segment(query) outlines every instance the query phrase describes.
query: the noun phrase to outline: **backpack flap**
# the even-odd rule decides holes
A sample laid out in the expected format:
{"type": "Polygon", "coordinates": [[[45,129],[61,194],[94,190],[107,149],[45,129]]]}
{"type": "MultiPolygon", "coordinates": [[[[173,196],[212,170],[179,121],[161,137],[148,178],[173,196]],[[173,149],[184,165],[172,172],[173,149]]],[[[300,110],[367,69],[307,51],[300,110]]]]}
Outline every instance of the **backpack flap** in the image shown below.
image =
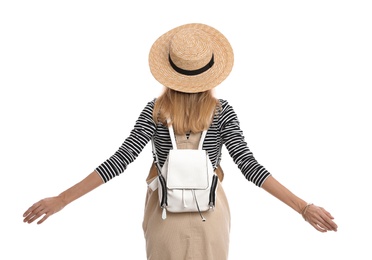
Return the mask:
{"type": "Polygon", "coordinates": [[[210,170],[208,163],[210,164],[208,156],[205,150],[182,149],[177,150],[170,150],[168,160],[167,171],[163,172],[168,176],[164,176],[167,181],[167,187],[170,189],[185,189],[204,190],[208,188],[210,184],[209,181],[209,175],[213,173],[207,171],[210,170]]]}

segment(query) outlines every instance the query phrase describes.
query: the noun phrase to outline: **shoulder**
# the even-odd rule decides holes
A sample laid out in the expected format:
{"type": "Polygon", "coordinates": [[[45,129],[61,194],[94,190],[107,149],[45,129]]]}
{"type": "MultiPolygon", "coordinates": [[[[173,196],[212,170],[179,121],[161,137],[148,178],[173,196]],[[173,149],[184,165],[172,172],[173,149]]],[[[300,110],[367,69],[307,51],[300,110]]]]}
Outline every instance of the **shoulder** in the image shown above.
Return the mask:
{"type": "Polygon", "coordinates": [[[148,101],[146,106],[153,107],[154,107],[155,101],[156,103],[156,98],[154,98],[150,101],[148,101]]]}
{"type": "Polygon", "coordinates": [[[233,121],[237,121],[237,115],[234,110],[233,107],[227,100],[223,99],[219,99],[220,105],[218,110],[216,114],[217,119],[220,125],[224,125],[233,121]]]}
{"type": "Polygon", "coordinates": [[[148,101],[142,110],[139,117],[139,120],[144,120],[144,119],[148,120],[152,120],[152,115],[154,107],[155,101],[155,99],[151,99],[153,100],[148,101]]]}
{"type": "Polygon", "coordinates": [[[229,111],[233,112],[233,108],[231,104],[225,99],[218,99],[220,104],[220,113],[223,113],[229,111]]]}

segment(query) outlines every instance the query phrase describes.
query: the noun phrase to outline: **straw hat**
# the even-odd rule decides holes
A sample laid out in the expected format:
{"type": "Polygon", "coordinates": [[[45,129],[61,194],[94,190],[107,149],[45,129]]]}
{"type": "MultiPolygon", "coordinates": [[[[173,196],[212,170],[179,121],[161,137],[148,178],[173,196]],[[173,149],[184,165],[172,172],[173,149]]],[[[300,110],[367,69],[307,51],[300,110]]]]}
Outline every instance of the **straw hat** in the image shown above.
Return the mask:
{"type": "Polygon", "coordinates": [[[163,85],[177,91],[189,93],[195,93],[205,91],[214,88],[224,80],[232,70],[234,59],[232,47],[224,35],[217,30],[207,25],[198,23],[190,23],[174,28],[161,36],[155,41],[150,50],[149,57],[149,64],[152,75],[163,85]]]}

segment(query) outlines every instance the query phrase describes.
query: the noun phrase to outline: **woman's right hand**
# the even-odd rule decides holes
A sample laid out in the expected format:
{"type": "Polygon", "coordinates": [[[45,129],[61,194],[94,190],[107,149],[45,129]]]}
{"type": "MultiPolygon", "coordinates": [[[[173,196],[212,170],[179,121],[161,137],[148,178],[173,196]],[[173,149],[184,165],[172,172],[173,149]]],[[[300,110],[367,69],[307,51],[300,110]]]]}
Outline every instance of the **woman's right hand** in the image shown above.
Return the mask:
{"type": "Polygon", "coordinates": [[[56,197],[51,197],[43,199],[32,205],[23,215],[24,219],[23,222],[27,223],[31,223],[33,222],[42,216],[43,216],[37,223],[37,224],[41,224],[42,223],[52,215],[58,212],[65,207],[65,204],[61,196],[54,196],[56,197]]]}
{"type": "Polygon", "coordinates": [[[311,203],[307,205],[302,213],[303,218],[317,230],[321,232],[333,231],[337,231],[338,226],[337,225],[334,221],[334,217],[327,211],[322,207],[317,206],[311,203]]]}

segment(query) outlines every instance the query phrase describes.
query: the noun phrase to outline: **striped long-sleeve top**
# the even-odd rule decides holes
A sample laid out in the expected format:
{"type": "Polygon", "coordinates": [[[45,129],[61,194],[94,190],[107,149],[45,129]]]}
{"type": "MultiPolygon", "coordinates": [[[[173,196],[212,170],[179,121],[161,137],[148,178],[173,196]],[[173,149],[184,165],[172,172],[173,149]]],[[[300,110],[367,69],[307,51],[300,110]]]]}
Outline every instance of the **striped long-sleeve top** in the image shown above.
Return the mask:
{"type": "MultiPolygon", "coordinates": [[[[229,154],[247,180],[260,187],[270,174],[265,168],[256,161],[246,142],[239,124],[238,118],[232,107],[226,100],[220,99],[221,107],[215,115],[211,125],[208,130],[203,145],[203,149],[207,151],[214,168],[217,168],[221,159],[221,149],[224,144],[229,154]]],[[[160,166],[164,164],[172,145],[168,129],[165,125],[155,123],[152,116],[155,99],[147,103],[142,111],[129,135],[124,141],[117,151],[108,159],[95,169],[105,183],[124,172],[129,164],[135,160],[149,141],[153,139],[160,166]]]]}

